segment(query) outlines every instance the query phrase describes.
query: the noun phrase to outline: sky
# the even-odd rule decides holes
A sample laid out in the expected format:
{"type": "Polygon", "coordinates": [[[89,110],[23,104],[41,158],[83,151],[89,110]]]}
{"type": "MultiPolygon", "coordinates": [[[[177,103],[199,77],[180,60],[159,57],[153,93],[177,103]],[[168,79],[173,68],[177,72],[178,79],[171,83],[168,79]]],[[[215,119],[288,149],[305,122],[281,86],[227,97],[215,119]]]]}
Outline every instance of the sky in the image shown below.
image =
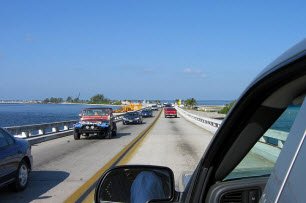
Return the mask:
{"type": "Polygon", "coordinates": [[[248,85],[266,66],[287,49],[305,38],[306,30],[306,1],[200,1],[158,0],[130,1],[126,0],[72,1],[53,0],[47,1],[30,1],[1,0],[0,5],[0,99],[42,99],[48,97],[75,97],[80,93],[82,99],[87,99],[99,92],[112,99],[184,99],[192,97],[203,100],[227,100],[236,99],[248,85]]]}

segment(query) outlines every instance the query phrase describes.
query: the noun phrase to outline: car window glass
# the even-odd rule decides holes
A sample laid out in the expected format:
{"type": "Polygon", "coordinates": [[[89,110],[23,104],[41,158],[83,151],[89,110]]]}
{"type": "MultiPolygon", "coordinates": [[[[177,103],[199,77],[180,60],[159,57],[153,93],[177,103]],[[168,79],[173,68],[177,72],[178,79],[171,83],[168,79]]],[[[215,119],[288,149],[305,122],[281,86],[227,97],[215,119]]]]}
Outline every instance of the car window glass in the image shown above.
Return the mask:
{"type": "Polygon", "coordinates": [[[0,148],[4,147],[8,145],[8,143],[5,137],[3,132],[1,130],[0,132],[0,148]]]}
{"type": "Polygon", "coordinates": [[[225,179],[226,180],[247,177],[261,176],[270,175],[280,153],[286,141],[288,135],[298,113],[300,109],[301,105],[290,105],[274,123],[264,134],[253,147],[240,163],[236,167],[225,179]]]}

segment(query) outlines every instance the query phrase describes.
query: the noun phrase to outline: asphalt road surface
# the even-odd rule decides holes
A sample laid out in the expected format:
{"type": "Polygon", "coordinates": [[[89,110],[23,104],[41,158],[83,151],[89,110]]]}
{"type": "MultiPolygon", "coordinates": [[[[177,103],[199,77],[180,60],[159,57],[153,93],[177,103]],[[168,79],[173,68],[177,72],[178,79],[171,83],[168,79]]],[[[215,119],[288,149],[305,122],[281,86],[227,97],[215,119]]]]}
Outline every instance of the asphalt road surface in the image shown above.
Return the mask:
{"type": "MultiPolygon", "coordinates": [[[[154,120],[154,117],[144,119],[144,124],[134,125],[122,125],[122,123],[117,123],[118,135],[112,139],[99,139],[93,136],[86,139],[74,140],[73,136],[69,136],[41,143],[32,146],[32,152],[34,160],[34,165],[33,170],[30,175],[29,185],[25,191],[18,193],[13,192],[7,188],[0,189],[0,202],[12,202],[16,203],[21,202],[62,202],[68,197],[91,177],[113,157],[130,142],[154,120]]],[[[157,112],[153,113],[156,117],[157,112]]]]}
{"type": "Polygon", "coordinates": [[[193,172],[209,143],[213,135],[208,131],[188,121],[182,117],[176,118],[164,118],[162,115],[146,138],[144,142],[127,164],[144,164],[166,166],[170,168],[174,171],[176,188],[177,190],[181,191],[183,190],[182,179],[182,174],[193,172]]]}

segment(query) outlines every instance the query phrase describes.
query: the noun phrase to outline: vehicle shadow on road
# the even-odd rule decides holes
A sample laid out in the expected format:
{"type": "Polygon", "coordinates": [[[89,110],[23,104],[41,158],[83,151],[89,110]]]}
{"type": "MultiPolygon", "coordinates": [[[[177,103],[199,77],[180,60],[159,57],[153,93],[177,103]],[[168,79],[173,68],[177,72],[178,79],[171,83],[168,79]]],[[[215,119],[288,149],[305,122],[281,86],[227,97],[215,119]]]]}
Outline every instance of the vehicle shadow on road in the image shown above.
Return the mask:
{"type": "MultiPolygon", "coordinates": [[[[87,140],[99,140],[108,139],[104,137],[100,137],[99,135],[91,135],[88,137],[83,137],[80,139],[87,140]]],[[[131,133],[122,133],[118,132],[116,133],[118,134],[110,139],[114,139],[129,135],[131,135],[131,133]]]]}
{"type": "Polygon", "coordinates": [[[117,132],[117,134],[114,138],[113,136],[112,139],[116,139],[121,137],[131,135],[131,133],[121,133],[117,132]]]}
{"type": "Polygon", "coordinates": [[[142,123],[130,123],[123,125],[126,126],[132,126],[143,125],[147,123],[148,122],[143,121],[142,123]]]}
{"type": "Polygon", "coordinates": [[[20,192],[15,192],[9,187],[5,187],[1,189],[0,190],[1,202],[12,202],[16,203],[21,202],[31,202],[31,201],[39,199],[45,201],[51,201],[52,196],[48,195],[42,195],[53,188],[65,180],[69,175],[69,173],[64,171],[33,171],[30,173],[30,177],[29,182],[27,187],[24,191],[20,192]]]}

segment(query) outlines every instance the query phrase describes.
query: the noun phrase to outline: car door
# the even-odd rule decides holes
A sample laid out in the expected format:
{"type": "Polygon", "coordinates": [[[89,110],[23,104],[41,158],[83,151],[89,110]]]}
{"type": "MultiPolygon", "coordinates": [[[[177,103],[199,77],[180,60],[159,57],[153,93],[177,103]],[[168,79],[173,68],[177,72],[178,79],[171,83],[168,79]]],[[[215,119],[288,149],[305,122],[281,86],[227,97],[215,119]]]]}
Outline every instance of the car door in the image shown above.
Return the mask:
{"type": "Polygon", "coordinates": [[[0,130],[0,175],[2,180],[1,182],[9,180],[15,174],[13,173],[17,171],[19,160],[20,155],[18,152],[18,147],[15,142],[13,138],[7,137],[9,136],[6,132],[1,129],[0,130]]]}
{"type": "Polygon", "coordinates": [[[269,179],[262,196],[261,202],[271,203],[274,202],[293,202],[291,201],[304,203],[306,201],[306,187],[304,187],[306,180],[306,176],[304,175],[306,167],[305,163],[306,149],[305,136],[306,138],[306,125],[305,121],[306,115],[306,101],[304,101],[304,104],[301,108],[298,118],[297,117],[286,142],[286,146],[282,151],[279,157],[272,173],[269,179]]]}
{"type": "Polygon", "coordinates": [[[290,106],[297,103],[301,105],[306,93],[306,39],[302,43],[297,45],[285,53],[268,67],[247,89],[239,99],[217,132],[206,151],[195,171],[190,182],[181,198],[182,202],[258,202],[276,162],[282,148],[286,146],[286,139],[281,139],[279,135],[272,135],[266,136],[270,129],[275,123],[290,106]],[[249,160],[251,153],[265,156],[271,162],[269,167],[257,167],[263,163],[244,164],[249,160]],[[245,166],[250,169],[243,171],[239,170],[245,166]],[[276,146],[269,148],[270,142],[276,146]],[[258,144],[262,148],[258,153],[258,144]],[[278,141],[273,143],[274,138],[278,141]]]}
{"type": "Polygon", "coordinates": [[[7,157],[8,155],[6,153],[6,149],[8,146],[9,145],[5,137],[4,138],[4,134],[0,132],[0,177],[1,179],[7,175],[8,173],[7,157]]]}

